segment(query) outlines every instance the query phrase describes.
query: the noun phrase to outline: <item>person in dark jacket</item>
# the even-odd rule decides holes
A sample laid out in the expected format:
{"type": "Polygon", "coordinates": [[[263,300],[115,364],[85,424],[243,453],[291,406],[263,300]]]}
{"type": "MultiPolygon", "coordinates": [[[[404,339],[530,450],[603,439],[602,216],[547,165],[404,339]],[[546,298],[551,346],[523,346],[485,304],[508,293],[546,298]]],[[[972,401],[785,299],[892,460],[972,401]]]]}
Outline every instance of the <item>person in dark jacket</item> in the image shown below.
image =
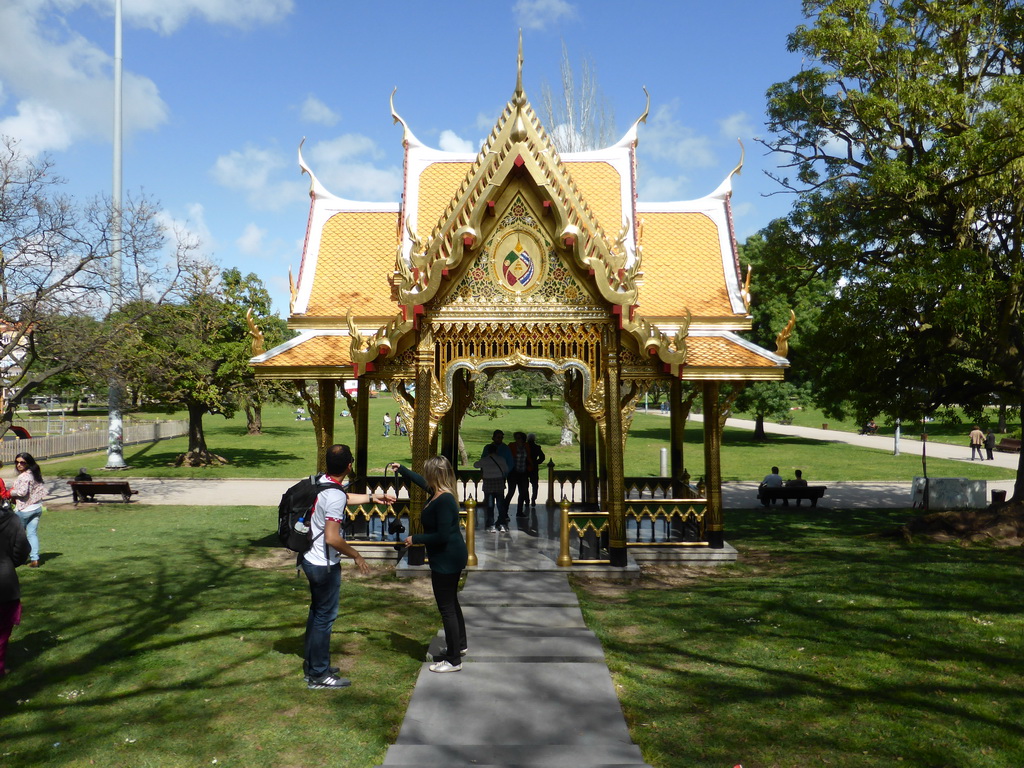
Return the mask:
{"type": "Polygon", "coordinates": [[[994,453],[993,453],[996,441],[996,437],[994,432],[990,427],[986,433],[984,440],[984,444],[987,456],[986,459],[990,461],[994,460],[994,453]]]}
{"type": "Polygon", "coordinates": [[[406,546],[425,545],[430,568],[433,593],[443,623],[446,645],[429,668],[432,672],[443,673],[461,671],[461,657],[469,651],[465,623],[458,597],[458,587],[461,575],[468,562],[468,550],[460,528],[459,511],[454,470],[446,457],[433,455],[424,462],[422,476],[394,462],[389,466],[392,471],[427,491],[429,498],[421,511],[421,521],[424,532],[408,536],[405,540],[406,546]]]}
{"type": "Polygon", "coordinates": [[[0,678],[7,674],[6,651],[13,627],[19,624],[21,616],[20,584],[15,568],[27,562],[30,554],[30,545],[20,518],[10,509],[9,505],[1,505],[0,510],[0,678]]]}
{"type": "Polygon", "coordinates": [[[526,438],[529,457],[528,469],[530,488],[531,486],[531,506],[535,508],[538,493],[540,469],[546,457],[543,450],[536,441],[536,437],[535,433],[529,433],[526,438]]]}

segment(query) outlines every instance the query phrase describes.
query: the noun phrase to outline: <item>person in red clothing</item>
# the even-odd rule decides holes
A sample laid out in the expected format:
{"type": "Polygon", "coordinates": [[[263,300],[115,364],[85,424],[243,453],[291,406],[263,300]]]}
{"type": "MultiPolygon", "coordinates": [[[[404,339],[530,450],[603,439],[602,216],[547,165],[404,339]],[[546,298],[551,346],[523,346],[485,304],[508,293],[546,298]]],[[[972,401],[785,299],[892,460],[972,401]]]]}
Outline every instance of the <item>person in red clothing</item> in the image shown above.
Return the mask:
{"type": "MultiPolygon", "coordinates": [[[[0,500],[6,501],[11,499],[10,492],[2,478],[0,478],[0,500]]],[[[0,470],[4,466],[2,461],[0,461],[0,470]]]]}

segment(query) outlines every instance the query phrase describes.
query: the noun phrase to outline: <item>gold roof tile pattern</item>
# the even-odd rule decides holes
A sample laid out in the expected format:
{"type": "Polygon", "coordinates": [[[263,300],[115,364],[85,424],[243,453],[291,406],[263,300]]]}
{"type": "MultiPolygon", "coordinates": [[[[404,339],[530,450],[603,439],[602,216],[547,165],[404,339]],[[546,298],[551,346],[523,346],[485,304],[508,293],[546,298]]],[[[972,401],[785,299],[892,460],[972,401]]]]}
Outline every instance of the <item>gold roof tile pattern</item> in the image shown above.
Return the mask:
{"type": "Polygon", "coordinates": [[[351,366],[350,347],[350,338],[346,335],[331,335],[329,336],[315,336],[286,349],[259,363],[254,363],[254,367],[261,370],[282,367],[320,367],[351,366]]]}
{"type": "Polygon", "coordinates": [[[471,162],[435,162],[426,167],[418,177],[418,192],[417,217],[414,223],[419,237],[425,238],[429,230],[440,217],[472,166],[471,162]]]}
{"type": "Polygon", "coordinates": [[[350,309],[354,316],[365,317],[391,316],[397,308],[391,298],[391,289],[388,279],[392,273],[397,243],[397,212],[356,211],[336,213],[323,226],[312,290],[305,316],[344,316],[350,309]]]}
{"type": "Polygon", "coordinates": [[[623,181],[619,173],[609,162],[565,162],[568,172],[579,190],[593,211],[595,219],[606,232],[613,235],[618,232],[622,225],[624,216],[622,209],[622,187],[623,181]]]}
{"type": "Polygon", "coordinates": [[[642,273],[643,283],[639,293],[639,313],[645,317],[681,317],[689,310],[694,317],[735,317],[727,292],[718,227],[712,219],[702,213],[690,212],[644,212],[637,215],[644,220],[642,273]]]}
{"type": "Polygon", "coordinates": [[[725,336],[690,336],[687,340],[688,354],[685,367],[710,368],[760,368],[775,369],[780,368],[774,361],[750,349],[725,336]]]}

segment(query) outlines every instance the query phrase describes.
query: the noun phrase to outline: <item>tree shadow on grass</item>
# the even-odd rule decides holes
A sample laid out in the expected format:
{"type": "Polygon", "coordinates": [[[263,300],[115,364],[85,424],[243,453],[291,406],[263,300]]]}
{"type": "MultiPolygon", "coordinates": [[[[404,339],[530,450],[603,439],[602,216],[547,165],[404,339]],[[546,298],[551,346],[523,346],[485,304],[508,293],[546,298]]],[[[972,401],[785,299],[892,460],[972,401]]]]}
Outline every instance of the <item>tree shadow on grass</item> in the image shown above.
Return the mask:
{"type": "MultiPolygon", "coordinates": [[[[265,469],[278,464],[288,464],[305,458],[298,454],[266,448],[226,448],[213,451],[225,459],[233,466],[239,468],[261,467],[265,469]]],[[[154,444],[127,457],[128,462],[134,469],[149,469],[173,466],[181,451],[154,450],[154,446],[159,444],[154,444]]]]}

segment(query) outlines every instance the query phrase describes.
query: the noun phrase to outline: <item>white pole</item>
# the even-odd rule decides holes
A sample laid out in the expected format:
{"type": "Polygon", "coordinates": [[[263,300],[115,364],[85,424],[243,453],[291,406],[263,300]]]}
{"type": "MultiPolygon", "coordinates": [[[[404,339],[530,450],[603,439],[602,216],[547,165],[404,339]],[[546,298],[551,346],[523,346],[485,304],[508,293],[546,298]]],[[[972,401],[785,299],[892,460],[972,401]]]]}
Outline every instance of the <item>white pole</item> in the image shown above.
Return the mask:
{"type": "MultiPolygon", "coordinates": [[[[120,306],[122,259],[122,16],[122,0],[114,0],[115,12],[114,95],[112,214],[111,274],[112,308],[117,310],[120,306]]],[[[108,448],[107,469],[122,469],[126,467],[123,455],[123,421],[122,412],[123,390],[119,374],[115,373],[109,383],[108,404],[108,448]]]]}
{"type": "Polygon", "coordinates": [[[894,434],[894,447],[893,456],[900,456],[900,445],[901,429],[900,422],[898,419],[896,422],[894,434]]]}

